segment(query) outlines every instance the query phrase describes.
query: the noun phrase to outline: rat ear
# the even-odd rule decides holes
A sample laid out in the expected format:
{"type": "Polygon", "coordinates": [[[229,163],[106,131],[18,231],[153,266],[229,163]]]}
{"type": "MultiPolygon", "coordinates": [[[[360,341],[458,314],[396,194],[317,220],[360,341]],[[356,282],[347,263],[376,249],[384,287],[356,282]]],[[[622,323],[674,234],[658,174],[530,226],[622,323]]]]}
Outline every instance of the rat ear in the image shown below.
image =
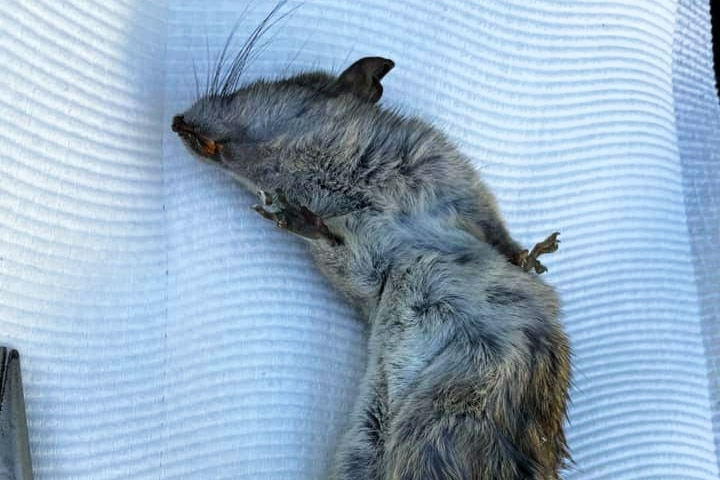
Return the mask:
{"type": "Polygon", "coordinates": [[[336,83],[340,91],[347,91],[352,93],[362,99],[373,103],[378,101],[382,95],[383,89],[380,81],[395,65],[392,60],[380,57],[365,57],[358,60],[340,74],[336,83]]]}

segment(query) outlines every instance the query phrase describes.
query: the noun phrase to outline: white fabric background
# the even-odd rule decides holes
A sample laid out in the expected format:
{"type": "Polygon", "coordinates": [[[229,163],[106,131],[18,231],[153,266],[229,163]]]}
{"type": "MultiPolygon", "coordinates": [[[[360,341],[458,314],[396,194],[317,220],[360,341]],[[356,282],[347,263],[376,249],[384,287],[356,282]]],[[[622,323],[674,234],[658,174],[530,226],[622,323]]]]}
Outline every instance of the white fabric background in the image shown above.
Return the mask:
{"type": "MultiPolygon", "coordinates": [[[[38,479],[222,478],[321,479],[365,361],[363,325],[314,269],[300,242],[275,230],[247,208],[253,199],[219,172],[190,160],[169,128],[170,117],[187,106],[194,94],[193,61],[202,75],[247,6],[236,46],[272,7],[274,1],[94,1],[5,0],[0,25],[0,340],[21,350],[35,473],[38,479]]],[[[576,376],[568,434],[577,465],[567,479],[718,479],[717,441],[720,359],[720,231],[719,109],[713,89],[707,2],[699,0],[535,1],[307,0],[266,37],[270,41],[246,73],[248,79],[317,67],[338,70],[363,54],[393,57],[398,66],[386,78],[384,102],[436,122],[470,155],[495,191],[514,236],[529,245],[556,229],[562,231],[562,250],[548,259],[548,280],[559,288],[576,355],[576,376]]]]}

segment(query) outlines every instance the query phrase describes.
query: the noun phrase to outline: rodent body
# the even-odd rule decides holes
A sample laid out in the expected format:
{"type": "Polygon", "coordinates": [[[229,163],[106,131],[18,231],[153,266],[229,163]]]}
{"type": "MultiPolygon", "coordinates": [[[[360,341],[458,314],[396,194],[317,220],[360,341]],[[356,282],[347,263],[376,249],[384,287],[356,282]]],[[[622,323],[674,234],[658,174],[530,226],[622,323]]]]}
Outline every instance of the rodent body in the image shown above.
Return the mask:
{"type": "Polygon", "coordinates": [[[563,428],[570,377],[570,349],[558,317],[558,300],[553,290],[535,275],[518,266],[538,265],[536,252],[529,256],[507,233],[491,195],[468,160],[438,130],[419,120],[405,117],[375,104],[382,94],[381,78],[395,65],[390,60],[372,57],[359,60],[337,77],[323,73],[310,73],[275,81],[259,81],[225,93],[211,92],[173,120],[173,128],[197,157],[227,170],[249,188],[266,192],[257,212],[307,239],[317,264],[334,285],[361,309],[370,324],[369,362],[349,424],[338,449],[331,475],[334,479],[555,479],[568,458],[563,428]]]}

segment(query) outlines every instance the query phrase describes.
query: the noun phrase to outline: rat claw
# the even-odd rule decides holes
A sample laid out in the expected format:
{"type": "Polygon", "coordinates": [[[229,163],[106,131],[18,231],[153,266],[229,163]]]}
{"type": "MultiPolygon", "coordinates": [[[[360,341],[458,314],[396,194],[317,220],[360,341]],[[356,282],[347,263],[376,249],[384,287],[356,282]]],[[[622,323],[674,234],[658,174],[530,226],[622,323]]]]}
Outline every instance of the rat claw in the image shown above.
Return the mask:
{"type": "Polygon", "coordinates": [[[264,218],[268,220],[277,221],[276,215],[273,213],[266,210],[263,206],[256,204],[251,206],[252,209],[264,218]]]}
{"type": "Polygon", "coordinates": [[[558,238],[560,232],[554,232],[541,242],[534,247],[534,249],[537,248],[539,253],[551,253],[556,251],[559,247],[560,240],[558,238]]]}
{"type": "Polygon", "coordinates": [[[271,196],[267,194],[268,193],[263,190],[257,190],[256,194],[259,198],[263,205],[267,206],[272,205],[273,201],[271,196]]]}
{"type": "Polygon", "coordinates": [[[537,244],[528,252],[528,250],[522,250],[518,255],[517,260],[517,264],[523,271],[528,272],[533,269],[538,275],[546,272],[549,270],[537,259],[540,255],[552,253],[558,250],[560,241],[558,238],[560,232],[554,232],[545,239],[537,244]]]}
{"type": "Polygon", "coordinates": [[[536,274],[540,274],[544,273],[548,271],[546,267],[540,262],[536,260],[535,262],[534,269],[536,274]]]}

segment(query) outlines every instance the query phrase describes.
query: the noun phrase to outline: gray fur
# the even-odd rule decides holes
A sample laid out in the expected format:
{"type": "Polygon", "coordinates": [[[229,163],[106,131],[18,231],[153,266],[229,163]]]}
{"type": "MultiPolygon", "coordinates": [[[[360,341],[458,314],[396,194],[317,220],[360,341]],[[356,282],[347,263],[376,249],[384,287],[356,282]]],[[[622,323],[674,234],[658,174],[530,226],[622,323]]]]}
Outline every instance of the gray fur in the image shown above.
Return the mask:
{"type": "Polygon", "coordinates": [[[364,314],[371,326],[369,362],[349,425],[337,450],[332,479],[556,479],[568,458],[563,429],[570,375],[570,348],[558,318],[558,300],[552,288],[514,265],[522,250],[505,229],[492,196],[470,163],[441,132],[421,120],[406,117],[374,103],[382,95],[381,78],[393,65],[391,61],[376,57],[359,61],[337,77],[319,71],[280,80],[254,82],[229,95],[207,95],[174,120],[173,126],[196,157],[225,169],[250,189],[284,193],[290,204],[305,207],[341,241],[326,242],[319,233],[308,242],[320,269],[364,314]]]}

